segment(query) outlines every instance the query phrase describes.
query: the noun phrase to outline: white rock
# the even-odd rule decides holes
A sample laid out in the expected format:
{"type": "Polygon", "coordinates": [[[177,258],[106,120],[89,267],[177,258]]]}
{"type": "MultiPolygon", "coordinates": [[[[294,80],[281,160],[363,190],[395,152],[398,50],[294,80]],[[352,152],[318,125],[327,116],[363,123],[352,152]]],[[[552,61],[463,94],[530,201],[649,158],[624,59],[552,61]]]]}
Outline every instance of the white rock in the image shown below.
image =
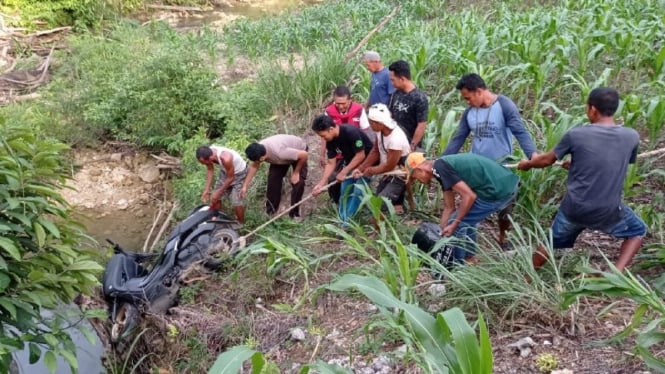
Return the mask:
{"type": "Polygon", "coordinates": [[[110,158],[112,162],[120,162],[122,158],[122,153],[113,153],[110,158]]]}
{"type": "Polygon", "coordinates": [[[300,328],[293,328],[291,331],[291,339],[295,341],[304,341],[305,339],[305,332],[300,328]]]}
{"type": "Polygon", "coordinates": [[[436,297],[443,297],[446,293],[446,289],[444,284],[439,283],[435,283],[431,285],[430,285],[427,291],[431,296],[436,297]]]}
{"type": "Polygon", "coordinates": [[[160,172],[158,168],[154,165],[148,164],[149,165],[144,165],[139,169],[138,173],[141,180],[147,183],[153,183],[159,180],[160,176],[160,172]]]}
{"type": "Polygon", "coordinates": [[[341,333],[337,328],[333,328],[333,330],[325,337],[328,339],[333,339],[338,337],[342,334],[341,333]]]}
{"type": "Polygon", "coordinates": [[[567,369],[563,369],[559,370],[554,370],[549,373],[551,374],[573,374],[575,373],[571,370],[567,369]]]}
{"type": "Polygon", "coordinates": [[[552,345],[552,344],[549,340],[545,340],[543,343],[543,345],[548,346],[552,345]]]}
{"type": "Polygon", "coordinates": [[[116,204],[117,208],[121,210],[126,210],[129,206],[129,202],[126,200],[128,199],[120,199],[116,204]]]}
{"type": "Polygon", "coordinates": [[[531,353],[531,348],[535,346],[536,344],[531,337],[526,337],[521,339],[514,343],[508,345],[509,348],[512,348],[516,350],[519,350],[521,358],[522,357],[528,357],[531,353]]]}

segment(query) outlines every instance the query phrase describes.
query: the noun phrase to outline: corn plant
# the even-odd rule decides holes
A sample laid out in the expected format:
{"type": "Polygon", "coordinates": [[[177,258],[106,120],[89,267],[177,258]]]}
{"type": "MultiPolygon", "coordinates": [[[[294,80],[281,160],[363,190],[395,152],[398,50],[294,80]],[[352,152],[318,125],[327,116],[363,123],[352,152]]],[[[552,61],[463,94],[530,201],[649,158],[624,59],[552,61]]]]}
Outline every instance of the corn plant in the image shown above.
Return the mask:
{"type": "MultiPolygon", "coordinates": [[[[665,340],[665,304],[663,300],[665,293],[665,275],[661,275],[654,283],[653,289],[640,278],[629,271],[621,273],[608,261],[611,271],[603,272],[601,277],[590,278],[579,288],[563,293],[564,299],[562,303],[562,307],[568,307],[577,302],[580,297],[627,297],[638,304],[630,321],[625,329],[605,342],[610,343],[626,340],[630,335],[635,335],[634,348],[635,353],[643,360],[648,367],[659,372],[665,372],[665,361],[656,350],[660,350],[660,346],[665,340]]],[[[589,273],[597,273],[597,270],[588,268],[584,270],[589,273]]]]}
{"type": "Polygon", "coordinates": [[[559,307],[561,300],[559,293],[563,290],[573,289],[577,284],[568,276],[575,273],[574,268],[583,259],[578,256],[559,256],[552,251],[548,231],[541,228],[537,221],[532,220],[530,225],[513,222],[513,229],[509,234],[514,250],[507,252],[501,250],[494,239],[479,235],[479,250],[477,254],[480,266],[460,266],[449,270],[442,267],[437,268],[447,281],[446,305],[458,306],[466,310],[477,309],[481,311],[494,323],[509,323],[518,315],[547,324],[562,320],[564,316],[559,307]],[[548,248],[550,261],[539,271],[534,270],[532,263],[532,253],[539,244],[548,248]]]}
{"type": "Polygon", "coordinates": [[[411,345],[410,349],[418,353],[416,359],[419,366],[428,372],[475,373],[491,373],[493,369],[491,346],[489,335],[484,319],[481,314],[478,321],[479,337],[467,321],[461,310],[456,307],[433,316],[416,305],[405,302],[395,297],[386,284],[375,277],[346,274],[325,288],[334,291],[343,292],[353,290],[358,290],[378,306],[384,318],[395,321],[395,326],[406,327],[397,329],[396,333],[400,335],[405,342],[411,345]]]}
{"type": "MultiPolygon", "coordinates": [[[[376,228],[370,237],[366,228],[357,222],[352,222],[349,229],[345,230],[335,225],[325,225],[324,230],[342,239],[347,250],[358,256],[362,260],[367,261],[371,264],[364,271],[378,276],[390,287],[391,291],[400,296],[403,301],[410,302],[415,302],[415,295],[414,291],[423,255],[411,245],[403,242],[394,222],[395,218],[394,208],[389,201],[375,195],[367,188],[361,205],[369,210],[376,224],[376,228]],[[381,210],[385,206],[385,211],[381,210]]],[[[326,237],[312,239],[307,242],[324,242],[330,239],[326,237]]]]}
{"type": "Polygon", "coordinates": [[[656,98],[650,100],[646,112],[645,111],[646,124],[649,134],[649,142],[654,148],[665,136],[662,130],[665,125],[665,96],[656,98]]]}
{"type": "Polygon", "coordinates": [[[294,272],[303,276],[304,280],[303,286],[306,294],[309,292],[309,277],[314,265],[327,257],[317,257],[304,249],[291,244],[287,244],[269,237],[265,237],[264,240],[259,241],[252,244],[244,250],[241,254],[245,262],[249,255],[266,255],[266,263],[268,275],[274,276],[284,269],[287,265],[291,267],[287,270],[294,272]]]}

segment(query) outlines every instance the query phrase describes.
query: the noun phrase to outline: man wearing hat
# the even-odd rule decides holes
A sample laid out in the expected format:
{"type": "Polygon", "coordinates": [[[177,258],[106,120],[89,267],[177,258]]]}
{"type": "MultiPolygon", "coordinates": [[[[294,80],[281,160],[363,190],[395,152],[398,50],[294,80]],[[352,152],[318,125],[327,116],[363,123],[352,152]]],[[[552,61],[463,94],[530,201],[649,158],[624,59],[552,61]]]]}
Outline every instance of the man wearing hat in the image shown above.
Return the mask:
{"type": "MultiPolygon", "coordinates": [[[[354,172],[354,177],[358,178],[362,176],[369,177],[390,172],[398,169],[410,151],[410,144],[405,134],[392,118],[389,110],[385,104],[374,104],[369,109],[369,121],[371,129],[376,133],[376,139],[372,149],[361,165],[354,172]]],[[[406,182],[404,176],[398,175],[389,175],[382,178],[377,188],[377,195],[390,199],[399,214],[403,211],[402,207],[406,182]]]]}
{"type": "Polygon", "coordinates": [[[409,174],[409,184],[414,179],[424,184],[429,184],[434,177],[441,184],[443,191],[443,210],[439,224],[442,236],[453,236],[461,241],[454,249],[455,261],[459,263],[463,261],[474,263],[476,248],[476,225],[492,213],[500,211],[513,202],[517,194],[519,177],[487,157],[469,153],[447,155],[435,160],[426,160],[423,153],[413,152],[407,158],[405,164],[409,174]],[[461,197],[459,207],[455,206],[455,193],[461,197]]]}

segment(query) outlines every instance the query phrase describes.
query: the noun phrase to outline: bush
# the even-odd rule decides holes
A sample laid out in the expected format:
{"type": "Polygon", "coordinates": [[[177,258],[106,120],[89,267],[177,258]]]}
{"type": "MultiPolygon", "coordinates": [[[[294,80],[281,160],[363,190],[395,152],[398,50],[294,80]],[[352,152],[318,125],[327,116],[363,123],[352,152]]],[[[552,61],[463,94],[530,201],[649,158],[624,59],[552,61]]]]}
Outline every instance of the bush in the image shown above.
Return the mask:
{"type": "Polygon", "coordinates": [[[17,14],[16,18],[10,20],[10,25],[32,28],[38,23],[45,23],[49,27],[63,26],[79,24],[86,26],[94,26],[103,18],[121,12],[133,9],[140,4],[142,0],[23,0],[4,0],[0,7],[0,11],[11,14],[17,14]]]}
{"type": "Polygon", "coordinates": [[[29,344],[31,361],[38,359],[42,353],[40,347],[49,347],[44,355],[45,365],[55,371],[55,354],[61,354],[73,369],[77,367],[75,348],[69,335],[58,327],[60,318],[50,321],[43,320],[41,313],[43,308],[53,309],[63,303],[68,303],[81,293],[89,294],[94,286],[98,285],[97,275],[103,268],[79,247],[83,237],[81,226],[72,220],[70,210],[58,191],[64,187],[66,173],[60,155],[66,145],[34,135],[35,129],[6,123],[0,117],[0,128],[2,135],[0,146],[0,323],[2,335],[0,339],[0,371],[8,372],[12,352],[22,349],[25,344],[29,344]]]}

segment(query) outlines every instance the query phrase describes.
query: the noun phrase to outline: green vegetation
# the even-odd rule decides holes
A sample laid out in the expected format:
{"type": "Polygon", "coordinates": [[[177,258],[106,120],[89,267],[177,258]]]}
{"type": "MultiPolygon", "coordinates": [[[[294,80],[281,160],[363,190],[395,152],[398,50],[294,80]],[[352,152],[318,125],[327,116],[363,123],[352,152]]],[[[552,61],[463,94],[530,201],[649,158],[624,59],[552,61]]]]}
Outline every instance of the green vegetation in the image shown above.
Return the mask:
{"type": "Polygon", "coordinates": [[[99,26],[104,17],[114,17],[118,14],[132,10],[141,4],[143,0],[4,0],[0,6],[0,12],[11,15],[7,20],[9,25],[31,28],[75,25],[83,27],[92,26],[99,26]]]}
{"type": "MultiPolygon", "coordinates": [[[[568,129],[585,123],[584,102],[591,89],[602,84],[617,87],[623,98],[617,118],[643,135],[642,151],[662,147],[665,139],[665,60],[663,1],[628,2],[616,0],[547,2],[543,5],[514,1],[495,3],[428,0],[374,1],[351,0],[330,2],[258,21],[240,20],[227,26],[221,34],[205,28],[195,33],[177,32],[157,21],[144,25],[129,22],[114,24],[101,33],[83,32],[69,40],[70,50],[59,52],[52,83],[41,90],[41,100],[0,109],[7,122],[45,132],[73,146],[94,145],[106,140],[119,140],[154,150],[164,150],[183,157],[183,176],[175,182],[175,195],[185,207],[198,203],[204,171],[192,156],[196,146],[213,141],[242,151],[249,142],[276,133],[303,134],[314,114],[319,112],[334,86],[349,82],[359,103],[367,98],[369,75],[350,52],[377,23],[399,5],[401,10],[361,48],[379,50],[385,63],[404,58],[411,63],[414,82],[430,96],[430,117],[424,144],[430,156],[438,155],[454,132],[464,104],[453,86],[462,74],[473,71],[484,77],[491,89],[515,100],[540,150],[550,150],[568,129]]],[[[264,237],[247,248],[233,280],[238,288],[249,281],[237,281],[244,274],[257,283],[279,280],[292,284],[294,306],[282,301],[275,309],[297,313],[322,293],[358,289],[380,308],[380,317],[362,331],[378,340],[371,345],[378,351],[386,341],[408,344],[403,363],[458,372],[478,372],[489,368],[462,367],[467,357],[481,356],[492,362],[482,314],[493,328],[510,328],[520,318],[558,329],[573,313],[560,307],[589,294],[635,298],[639,305],[629,328],[619,339],[637,331],[636,352],[652,368],[663,368],[652,350],[662,341],[662,281],[648,287],[631,277],[605,273],[603,278],[576,277],[581,266],[589,266],[588,252],[558,256],[539,272],[532,271],[530,253],[539,243],[551,249],[547,228],[564,191],[565,171],[556,168],[520,173],[522,184],[511,240],[516,250],[512,256],[499,250],[492,235],[481,235],[481,265],[446,270],[408,243],[414,229],[391,213],[374,228],[367,224],[368,218],[380,219],[381,199],[367,195],[364,211],[348,233],[335,227],[333,209],[321,209],[303,225],[280,220],[259,234],[264,237]],[[436,318],[416,306],[433,300],[421,290],[424,264],[445,275],[447,291],[436,318]],[[330,268],[337,280],[328,288],[315,287],[319,275],[330,268]],[[450,327],[449,317],[464,329],[465,352],[450,327]],[[467,324],[460,309],[478,321],[477,332],[467,324]],[[441,354],[431,358],[430,347],[438,348],[441,354]],[[344,238],[328,249],[334,235],[344,238]]],[[[624,192],[650,227],[643,264],[660,269],[665,258],[662,161],[646,158],[630,169],[624,192]]],[[[237,368],[250,357],[255,370],[270,370],[268,357],[254,351],[257,339],[244,328],[232,345],[244,340],[254,346],[233,349],[221,355],[211,372],[219,372],[220,365],[237,368]]],[[[252,187],[247,226],[252,228],[266,219],[262,211],[265,166],[252,187]]],[[[34,214],[18,222],[41,243],[68,238],[59,227],[59,237],[34,214]]],[[[439,192],[419,187],[417,218],[436,219],[441,205],[439,192]]],[[[202,340],[188,336],[187,348],[197,352],[199,371],[217,352],[208,352],[202,340]]],[[[319,362],[303,368],[333,373],[341,369],[319,362]]],[[[200,294],[192,287],[184,301],[193,302],[200,294]]],[[[16,262],[13,247],[2,246],[9,259],[16,262]]],[[[614,252],[602,245],[583,245],[587,249],[614,252]]],[[[7,211],[17,210],[36,202],[29,200],[7,211]]],[[[251,294],[244,294],[239,299],[254,304],[251,294]]],[[[46,210],[51,199],[36,208],[46,210]]],[[[58,169],[38,167],[39,173],[58,169]]],[[[178,368],[189,368],[183,359],[178,368]]],[[[11,282],[27,279],[16,275],[11,282]]],[[[238,325],[249,322],[239,317],[238,325]]]]}
{"type": "Polygon", "coordinates": [[[67,325],[66,315],[56,311],[53,318],[47,318],[41,313],[46,309],[55,309],[65,303],[69,303],[80,293],[90,294],[93,288],[99,284],[97,277],[102,268],[81,246],[85,238],[78,223],[71,218],[71,211],[59,193],[64,186],[66,171],[61,153],[68,147],[61,143],[48,139],[21,124],[7,123],[0,118],[0,130],[2,134],[0,150],[0,324],[3,333],[0,342],[0,371],[8,373],[11,360],[11,353],[29,345],[31,362],[35,362],[43,355],[46,366],[51,370],[55,370],[56,354],[62,356],[74,371],[77,367],[74,345],[71,338],[64,329],[67,325]]]}
{"type": "MultiPolygon", "coordinates": [[[[665,275],[659,276],[654,282],[653,288],[646,284],[644,280],[628,271],[624,274],[618,272],[613,265],[609,264],[611,271],[604,272],[601,277],[589,278],[589,282],[574,290],[562,294],[565,298],[562,304],[566,307],[578,301],[580,297],[588,296],[595,297],[599,296],[612,297],[625,297],[631,299],[638,305],[629,323],[624,330],[614,336],[605,343],[621,342],[631,335],[635,335],[634,350],[637,355],[642,358],[648,367],[658,372],[665,372],[665,361],[660,354],[660,347],[665,340],[663,329],[665,322],[665,303],[662,298],[665,294],[665,275]]],[[[586,273],[594,273],[595,269],[585,268],[586,273]]],[[[603,311],[608,313],[612,306],[603,311]]]]}

